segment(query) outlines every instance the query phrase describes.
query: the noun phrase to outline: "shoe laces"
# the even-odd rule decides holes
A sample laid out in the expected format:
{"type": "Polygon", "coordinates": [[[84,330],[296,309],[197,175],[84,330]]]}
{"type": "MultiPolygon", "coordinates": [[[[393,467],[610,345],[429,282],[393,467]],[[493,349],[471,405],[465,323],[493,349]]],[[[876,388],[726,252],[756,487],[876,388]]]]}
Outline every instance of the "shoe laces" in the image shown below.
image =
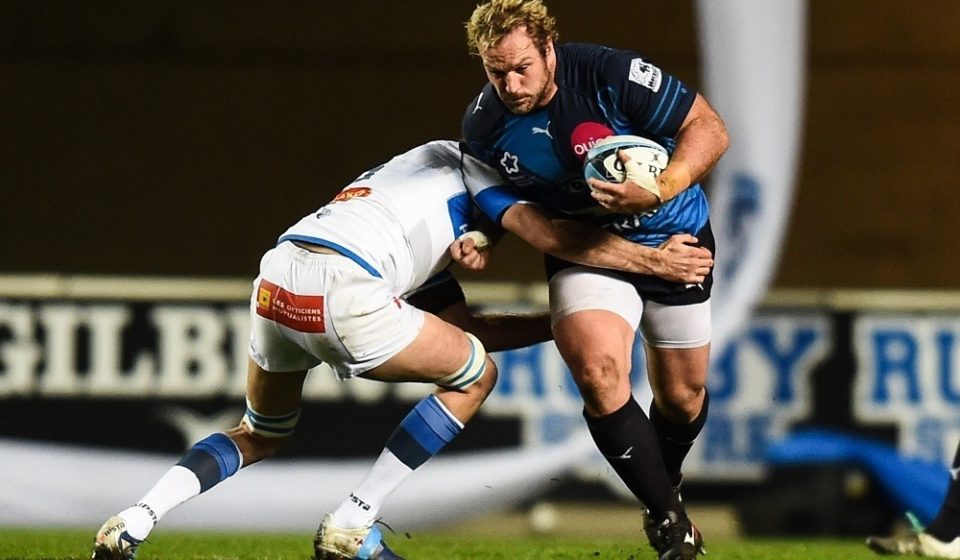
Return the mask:
{"type": "Polygon", "coordinates": [[[911,511],[906,511],[905,516],[908,520],[914,533],[918,534],[924,532],[925,528],[917,516],[911,511]]]}
{"type": "Polygon", "coordinates": [[[389,525],[384,521],[383,522],[382,517],[375,519],[373,523],[374,524],[382,525],[384,527],[393,534],[396,534],[396,531],[389,525]]]}

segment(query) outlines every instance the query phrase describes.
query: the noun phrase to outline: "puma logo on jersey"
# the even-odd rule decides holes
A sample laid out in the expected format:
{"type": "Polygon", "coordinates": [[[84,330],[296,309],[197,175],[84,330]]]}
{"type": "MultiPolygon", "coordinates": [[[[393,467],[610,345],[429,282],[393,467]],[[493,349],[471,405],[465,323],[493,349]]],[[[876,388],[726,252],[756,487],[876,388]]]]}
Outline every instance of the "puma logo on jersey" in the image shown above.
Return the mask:
{"type": "Polygon", "coordinates": [[[551,134],[548,129],[549,127],[549,121],[546,128],[542,128],[535,126],[532,127],[531,132],[534,135],[539,134],[543,134],[552,140],[553,138],[551,134]]]}

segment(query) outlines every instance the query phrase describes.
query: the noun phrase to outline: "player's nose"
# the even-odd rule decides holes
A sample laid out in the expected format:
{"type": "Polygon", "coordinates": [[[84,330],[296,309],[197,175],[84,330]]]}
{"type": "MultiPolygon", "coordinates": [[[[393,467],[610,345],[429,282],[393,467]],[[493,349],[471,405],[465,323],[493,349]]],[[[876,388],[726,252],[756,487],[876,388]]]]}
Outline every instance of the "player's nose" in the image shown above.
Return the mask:
{"type": "Polygon", "coordinates": [[[509,72],[505,78],[505,91],[510,94],[516,94],[522,92],[522,82],[520,76],[509,72]]]}

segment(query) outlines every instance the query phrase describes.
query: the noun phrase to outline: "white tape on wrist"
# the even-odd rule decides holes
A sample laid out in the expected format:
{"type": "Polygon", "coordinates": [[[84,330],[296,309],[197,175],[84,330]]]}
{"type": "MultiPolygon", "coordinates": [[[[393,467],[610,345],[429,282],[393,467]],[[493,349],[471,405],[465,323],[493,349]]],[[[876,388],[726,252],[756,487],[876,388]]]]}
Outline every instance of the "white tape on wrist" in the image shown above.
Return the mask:
{"type": "Polygon", "coordinates": [[[663,199],[656,176],[647,172],[643,167],[649,164],[642,164],[632,159],[625,162],[624,165],[626,175],[625,179],[631,181],[656,196],[659,202],[663,202],[663,199]]]}
{"type": "Polygon", "coordinates": [[[476,250],[478,251],[482,251],[488,248],[491,243],[487,235],[478,230],[471,230],[461,235],[458,239],[462,241],[468,239],[472,239],[476,250]]]}

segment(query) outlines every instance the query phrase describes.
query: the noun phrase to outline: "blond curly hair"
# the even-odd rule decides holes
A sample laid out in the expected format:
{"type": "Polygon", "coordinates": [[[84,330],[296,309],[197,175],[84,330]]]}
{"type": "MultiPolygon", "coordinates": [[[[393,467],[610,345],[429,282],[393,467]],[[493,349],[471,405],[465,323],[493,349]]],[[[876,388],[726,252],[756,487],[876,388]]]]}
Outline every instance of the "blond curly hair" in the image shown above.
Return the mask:
{"type": "Polygon", "coordinates": [[[496,45],[507,35],[519,27],[526,27],[527,31],[541,55],[545,55],[545,47],[549,41],[557,41],[556,19],[548,15],[546,6],[539,0],[491,0],[476,7],[469,20],[465,22],[468,46],[472,55],[477,56],[496,45]]]}

